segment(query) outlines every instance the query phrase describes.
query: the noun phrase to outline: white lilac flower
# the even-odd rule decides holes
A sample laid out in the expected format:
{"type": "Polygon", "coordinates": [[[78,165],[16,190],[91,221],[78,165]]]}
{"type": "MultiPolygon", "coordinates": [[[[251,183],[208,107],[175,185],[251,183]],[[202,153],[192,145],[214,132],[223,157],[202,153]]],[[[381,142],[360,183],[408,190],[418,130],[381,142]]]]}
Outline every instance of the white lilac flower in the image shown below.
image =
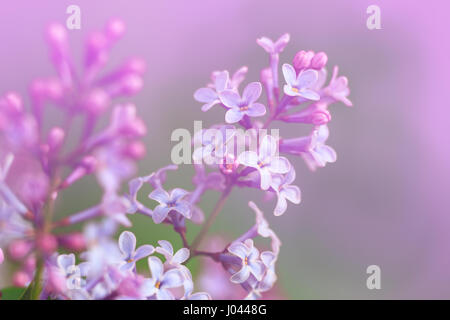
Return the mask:
{"type": "Polygon", "coordinates": [[[259,281],[261,280],[264,272],[264,267],[263,263],[259,259],[259,253],[258,249],[254,247],[253,240],[247,239],[244,243],[240,242],[235,242],[230,245],[227,249],[230,253],[240,258],[242,263],[242,268],[231,276],[230,280],[235,283],[243,283],[252,275],[259,281]]]}
{"type": "Polygon", "coordinates": [[[272,179],[271,188],[276,192],[278,200],[276,206],[274,210],[274,216],[280,216],[285,212],[287,208],[287,200],[295,204],[299,204],[301,201],[301,192],[298,186],[292,185],[291,184],[295,179],[295,172],[294,168],[292,168],[287,174],[283,175],[272,175],[272,179]]]}
{"type": "Polygon", "coordinates": [[[314,85],[318,79],[318,74],[316,70],[309,69],[302,71],[297,75],[295,69],[291,65],[287,64],[283,64],[282,70],[286,83],[284,87],[284,93],[289,96],[297,96],[302,97],[309,100],[319,100],[320,98],[319,94],[312,90],[311,89],[314,85]]]}
{"type": "Polygon", "coordinates": [[[314,170],[318,167],[325,167],[326,163],[332,163],[336,161],[337,157],[335,150],[331,147],[325,144],[325,143],[329,136],[329,130],[326,125],[322,125],[313,132],[312,139],[310,147],[307,152],[301,154],[306,163],[311,170],[314,170]]]}
{"type": "Polygon", "coordinates": [[[220,103],[219,94],[227,88],[229,80],[229,75],[228,71],[224,71],[220,72],[217,72],[214,77],[214,89],[206,87],[198,89],[194,94],[194,99],[200,102],[205,103],[202,107],[202,111],[207,111],[217,104],[220,103]]]}
{"type": "Polygon", "coordinates": [[[236,128],[231,125],[221,125],[219,126],[214,126],[210,128],[199,131],[194,135],[194,146],[199,145],[199,147],[194,150],[192,157],[194,161],[194,164],[201,164],[204,159],[206,164],[211,165],[222,163],[224,158],[227,153],[227,144],[235,135],[236,128]]]}
{"type": "Polygon", "coordinates": [[[324,93],[329,96],[333,98],[334,100],[339,101],[343,103],[347,106],[353,106],[352,102],[346,97],[350,94],[350,90],[348,87],[348,81],[347,77],[343,76],[338,77],[338,68],[336,65],[333,70],[332,78],[328,86],[324,89],[324,93]]]}
{"type": "Polygon", "coordinates": [[[242,97],[237,92],[230,90],[226,90],[220,93],[219,97],[220,97],[221,102],[230,109],[226,112],[225,119],[227,123],[235,123],[240,121],[244,116],[255,117],[263,116],[266,113],[266,109],[264,105],[256,102],[260,96],[262,91],[261,83],[257,82],[252,82],[246,86],[243,92],[242,97]]]}
{"type": "Polygon", "coordinates": [[[64,276],[66,280],[66,286],[68,290],[75,290],[80,289],[85,286],[85,278],[88,274],[89,269],[90,265],[86,262],[76,265],[75,256],[74,254],[62,254],[57,257],[56,262],[57,266],[64,276]]]}
{"type": "Polygon", "coordinates": [[[154,209],[152,217],[155,223],[160,223],[167,217],[168,213],[172,210],[176,211],[188,219],[191,218],[191,212],[190,203],[183,199],[188,193],[187,191],[179,188],[175,188],[169,193],[161,188],[153,191],[148,197],[161,203],[154,209]]]}
{"type": "Polygon", "coordinates": [[[136,238],[133,233],[128,231],[123,231],[120,236],[118,243],[123,259],[123,265],[119,268],[122,270],[130,270],[134,269],[137,261],[150,255],[154,253],[155,249],[152,245],[143,245],[136,249],[136,238]]]}
{"type": "Polygon", "coordinates": [[[282,52],[288,43],[290,39],[290,35],[287,33],[285,34],[284,34],[278,39],[274,42],[270,39],[266,37],[262,37],[258,39],[257,38],[257,42],[267,53],[272,54],[277,54],[282,52]]]}
{"type": "Polygon", "coordinates": [[[291,166],[288,160],[284,157],[280,157],[276,156],[277,152],[277,142],[275,138],[269,135],[265,135],[260,144],[258,153],[251,151],[246,151],[240,154],[237,161],[241,164],[257,169],[260,175],[260,183],[261,189],[266,190],[269,188],[272,182],[272,174],[283,174],[288,172],[291,166]]]}
{"type": "Polygon", "coordinates": [[[158,300],[173,300],[174,298],[173,294],[171,293],[169,289],[180,287],[184,284],[184,278],[182,272],[176,268],[168,270],[165,273],[163,264],[159,258],[153,256],[148,258],[148,262],[151,273],[151,278],[145,280],[142,287],[142,291],[143,295],[149,298],[155,295],[158,300]]]}
{"type": "Polygon", "coordinates": [[[260,299],[263,293],[268,291],[273,288],[274,285],[277,280],[277,276],[275,272],[275,263],[278,257],[273,253],[269,251],[266,251],[261,253],[260,257],[265,267],[265,272],[261,281],[256,281],[251,284],[252,289],[249,293],[245,299],[250,300],[260,299]]]}

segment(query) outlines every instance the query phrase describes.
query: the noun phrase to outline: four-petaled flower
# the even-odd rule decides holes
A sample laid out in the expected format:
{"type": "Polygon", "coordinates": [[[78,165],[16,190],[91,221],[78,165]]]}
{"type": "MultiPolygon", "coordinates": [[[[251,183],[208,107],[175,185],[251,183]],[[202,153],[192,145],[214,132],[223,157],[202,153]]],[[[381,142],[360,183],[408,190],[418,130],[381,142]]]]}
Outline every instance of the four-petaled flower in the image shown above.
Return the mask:
{"type": "Polygon", "coordinates": [[[136,249],[136,238],[133,233],[128,231],[124,231],[120,236],[118,242],[120,251],[122,255],[123,261],[120,269],[124,271],[134,269],[136,262],[137,261],[150,255],[155,252],[155,248],[151,245],[143,245],[136,249]]]}
{"type": "Polygon", "coordinates": [[[302,153],[302,156],[310,169],[314,171],[318,167],[325,167],[326,163],[332,163],[336,161],[337,157],[335,150],[331,147],[325,144],[326,140],[328,139],[329,133],[328,127],[325,125],[321,125],[318,129],[314,131],[312,138],[311,146],[308,152],[302,153]]]}
{"type": "Polygon", "coordinates": [[[302,71],[297,75],[295,69],[291,65],[287,64],[283,64],[282,70],[286,83],[287,83],[284,87],[284,93],[289,96],[297,96],[302,97],[309,100],[319,100],[320,98],[319,94],[314,91],[310,89],[316,82],[318,79],[318,74],[316,70],[309,69],[302,71]]]}
{"type": "Polygon", "coordinates": [[[285,175],[272,175],[272,180],[271,187],[276,193],[278,198],[276,206],[274,210],[274,216],[280,216],[285,212],[287,208],[287,200],[295,204],[299,204],[301,201],[301,192],[298,186],[292,185],[291,184],[295,179],[295,171],[292,167],[291,170],[285,175]]]}
{"type": "Polygon", "coordinates": [[[221,102],[219,98],[219,94],[227,88],[229,80],[229,75],[228,71],[223,71],[216,74],[215,73],[214,82],[215,91],[211,88],[201,88],[197,90],[194,94],[195,99],[200,102],[205,103],[202,107],[202,111],[208,111],[212,107],[217,104],[221,102]]]}
{"type": "Polygon", "coordinates": [[[227,90],[224,91],[219,94],[220,99],[224,105],[230,109],[226,112],[225,119],[227,123],[235,123],[240,121],[246,115],[251,117],[255,117],[262,116],[266,113],[266,109],[264,105],[255,101],[260,97],[262,90],[262,85],[258,82],[253,82],[248,84],[244,90],[241,98],[238,92],[227,90]]]}
{"type": "Polygon", "coordinates": [[[260,175],[260,183],[261,189],[266,190],[269,188],[272,181],[272,174],[282,174],[286,173],[290,170],[291,166],[287,158],[276,156],[277,152],[277,142],[275,138],[269,135],[265,135],[259,146],[259,152],[247,151],[240,154],[238,158],[238,162],[249,167],[257,169],[260,175]]]}
{"type": "Polygon", "coordinates": [[[152,277],[152,278],[145,280],[142,286],[143,294],[147,297],[151,297],[155,295],[158,300],[172,300],[175,298],[169,289],[183,286],[184,280],[183,275],[180,270],[175,268],[164,272],[164,268],[163,264],[159,258],[153,256],[148,258],[148,262],[152,277]]]}
{"type": "Polygon", "coordinates": [[[252,239],[247,239],[244,243],[240,242],[234,242],[228,247],[228,251],[232,254],[240,258],[242,263],[242,268],[231,276],[230,280],[235,283],[243,283],[249,278],[251,274],[260,282],[264,273],[264,267],[263,263],[259,259],[259,253],[258,249],[254,247],[252,239]]]}
{"type": "Polygon", "coordinates": [[[148,197],[161,203],[154,209],[152,217],[155,223],[160,223],[167,217],[168,213],[172,210],[176,211],[185,217],[189,219],[191,218],[191,207],[189,202],[181,198],[185,197],[189,193],[185,190],[178,188],[173,189],[170,194],[162,188],[160,188],[153,191],[148,197]]]}

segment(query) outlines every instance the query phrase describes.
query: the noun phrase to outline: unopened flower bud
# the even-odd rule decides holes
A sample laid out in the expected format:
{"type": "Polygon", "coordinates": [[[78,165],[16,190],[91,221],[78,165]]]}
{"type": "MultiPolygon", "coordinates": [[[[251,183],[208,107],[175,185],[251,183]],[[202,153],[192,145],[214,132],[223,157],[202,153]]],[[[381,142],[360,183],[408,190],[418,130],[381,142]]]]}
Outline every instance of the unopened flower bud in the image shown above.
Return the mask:
{"type": "Polygon", "coordinates": [[[310,68],[311,62],[314,56],[314,52],[312,51],[306,51],[300,50],[295,56],[293,60],[293,65],[297,73],[302,70],[309,68],[310,68]]]}
{"type": "Polygon", "coordinates": [[[65,135],[65,133],[63,129],[58,127],[53,127],[50,131],[48,136],[47,143],[51,151],[55,151],[60,149],[64,141],[65,135]]]}
{"type": "Polygon", "coordinates": [[[13,276],[13,282],[14,286],[19,287],[26,287],[30,281],[31,280],[28,274],[22,271],[17,271],[19,272],[15,272],[13,276]]]}
{"type": "Polygon", "coordinates": [[[110,103],[110,98],[108,94],[102,89],[98,88],[94,88],[96,89],[91,90],[84,99],[83,103],[83,107],[90,113],[96,115],[103,113],[108,107],[110,103]]]}
{"type": "Polygon", "coordinates": [[[78,232],[74,232],[76,233],[72,233],[61,236],[59,239],[61,245],[70,250],[77,251],[81,251],[85,249],[86,247],[86,243],[83,234],[78,232]]]}
{"type": "Polygon", "coordinates": [[[319,52],[315,54],[311,61],[311,68],[317,70],[321,70],[326,64],[328,59],[327,55],[323,52],[319,52]]]}
{"type": "Polygon", "coordinates": [[[32,248],[32,244],[30,242],[23,240],[17,240],[10,243],[8,249],[9,256],[14,260],[20,260],[26,256],[32,248]]]}
{"type": "Polygon", "coordinates": [[[56,250],[57,246],[57,240],[53,235],[49,234],[42,234],[38,236],[36,243],[38,248],[43,252],[47,254],[51,254],[52,253],[56,250]]]}
{"type": "Polygon", "coordinates": [[[108,22],[105,28],[105,32],[108,37],[109,38],[114,41],[115,41],[122,37],[125,32],[126,28],[124,21],[120,19],[115,18],[108,21],[108,22]]]}

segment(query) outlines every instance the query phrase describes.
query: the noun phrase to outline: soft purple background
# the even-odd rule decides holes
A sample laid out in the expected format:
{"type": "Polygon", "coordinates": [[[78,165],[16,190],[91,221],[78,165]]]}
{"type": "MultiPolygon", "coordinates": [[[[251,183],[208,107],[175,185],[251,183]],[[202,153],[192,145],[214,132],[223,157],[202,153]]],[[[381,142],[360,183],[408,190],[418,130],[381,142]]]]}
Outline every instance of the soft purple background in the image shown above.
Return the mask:
{"type": "MultiPolygon", "coordinates": [[[[255,38],[265,35],[274,38],[285,32],[291,33],[291,42],[281,57],[281,62],[290,62],[297,50],[308,49],[328,52],[330,65],[339,64],[341,73],[349,77],[353,109],[340,105],[333,106],[330,144],[338,151],[338,162],[315,173],[308,172],[300,160],[294,161],[298,169],[297,182],[304,193],[301,206],[291,206],[283,217],[269,219],[283,240],[279,269],[281,289],[286,298],[450,298],[450,153],[448,129],[450,117],[448,78],[449,69],[448,12],[450,8],[446,1],[336,1],[332,0],[286,1],[237,0],[217,1],[204,0],[186,1],[22,1],[1,5],[0,40],[3,46],[0,55],[0,93],[14,89],[25,94],[29,81],[35,77],[53,74],[42,35],[48,21],[66,22],[65,8],[71,4],[80,5],[82,13],[82,30],[70,32],[75,55],[80,57],[81,41],[89,30],[101,28],[108,18],[118,15],[128,23],[127,34],[114,51],[111,60],[116,63],[126,56],[139,55],[147,61],[149,71],[146,76],[144,90],[134,99],[151,132],[146,139],[149,154],[141,164],[140,173],[147,173],[170,162],[170,135],[173,129],[181,127],[191,129],[194,121],[203,119],[209,123],[223,119],[223,111],[214,109],[204,115],[192,97],[194,91],[205,84],[212,70],[227,69],[233,71],[242,65],[250,67],[248,81],[257,80],[261,68],[267,65],[267,56],[255,42],[255,38]],[[366,27],[366,9],[371,3],[381,6],[382,30],[369,31],[366,27]],[[366,289],[366,267],[372,264],[380,265],[382,272],[382,290],[366,289]]],[[[230,235],[237,235],[252,223],[253,215],[246,205],[248,199],[263,204],[258,192],[235,194],[213,229],[230,235]]],[[[95,200],[90,189],[80,187],[59,206],[61,211],[72,212],[95,200]]],[[[138,229],[140,242],[153,242],[171,232],[167,228],[157,229],[151,221],[143,221],[138,229]]],[[[182,179],[171,183],[188,187],[188,176],[182,175],[182,179]]],[[[204,204],[205,211],[212,207],[215,194],[204,204]]],[[[287,135],[295,136],[297,128],[291,126],[287,135]]],[[[268,214],[274,203],[262,206],[268,214]]]]}

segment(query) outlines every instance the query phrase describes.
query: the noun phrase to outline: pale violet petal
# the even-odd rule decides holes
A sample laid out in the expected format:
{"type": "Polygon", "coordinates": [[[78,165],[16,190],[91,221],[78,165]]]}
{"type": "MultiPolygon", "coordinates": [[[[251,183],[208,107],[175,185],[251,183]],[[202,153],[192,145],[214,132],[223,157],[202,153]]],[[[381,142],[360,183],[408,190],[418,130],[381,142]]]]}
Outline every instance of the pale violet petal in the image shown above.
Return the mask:
{"type": "Polygon", "coordinates": [[[296,81],[299,88],[310,88],[314,86],[318,79],[318,73],[317,71],[312,69],[308,69],[301,72],[298,76],[296,81]]]}
{"type": "Polygon", "coordinates": [[[288,173],[291,167],[291,166],[287,158],[283,157],[273,157],[271,161],[268,167],[269,167],[269,170],[274,173],[283,174],[288,173]]]}
{"type": "Polygon", "coordinates": [[[225,115],[225,121],[228,123],[235,123],[239,122],[243,118],[245,114],[238,109],[236,108],[232,108],[227,111],[225,115]]]}
{"type": "Polygon", "coordinates": [[[120,251],[129,259],[131,257],[135,250],[136,246],[136,239],[135,235],[131,232],[127,231],[123,231],[119,237],[119,241],[118,242],[120,251]]]}
{"type": "Polygon", "coordinates": [[[246,114],[251,117],[257,117],[265,115],[266,111],[266,107],[263,104],[259,103],[253,103],[249,108],[249,109],[245,111],[246,114]]]}
{"type": "Polygon", "coordinates": [[[176,269],[170,269],[165,273],[161,282],[161,288],[174,288],[182,286],[184,282],[184,278],[183,275],[180,270],[176,269]]]}
{"type": "Polygon", "coordinates": [[[218,99],[218,96],[216,92],[210,88],[200,88],[194,93],[194,97],[197,101],[205,103],[209,103],[213,101],[218,99]]]}
{"type": "Polygon", "coordinates": [[[237,284],[245,282],[249,277],[250,275],[250,270],[248,266],[246,264],[242,269],[234,274],[230,277],[230,281],[237,284]]]}
{"type": "Polygon", "coordinates": [[[149,198],[150,198],[157,201],[162,204],[166,204],[167,203],[170,201],[170,197],[168,193],[164,190],[160,188],[156,189],[150,193],[149,198]]]}
{"type": "Polygon", "coordinates": [[[156,257],[152,256],[148,258],[148,262],[149,268],[151,272],[152,278],[156,280],[156,281],[160,280],[164,272],[164,268],[162,263],[160,259],[156,257]]]}
{"type": "Polygon", "coordinates": [[[148,256],[154,253],[155,252],[155,248],[151,245],[141,245],[136,251],[134,256],[134,260],[136,261],[148,256]]]}
{"type": "Polygon", "coordinates": [[[258,154],[252,151],[244,151],[246,152],[242,152],[238,157],[238,163],[239,163],[246,166],[253,167],[257,167],[258,165],[259,157],[258,159],[258,154]]]}
{"type": "Polygon", "coordinates": [[[181,248],[181,249],[177,251],[175,255],[173,256],[172,261],[173,263],[178,264],[184,263],[189,257],[190,253],[189,249],[185,248],[181,248]]]}
{"type": "Polygon", "coordinates": [[[282,71],[286,82],[288,85],[292,86],[296,85],[297,78],[295,69],[289,64],[285,63],[282,67],[282,71]]]}
{"type": "Polygon", "coordinates": [[[161,223],[167,216],[170,210],[167,206],[163,205],[159,205],[154,209],[152,217],[154,222],[157,224],[161,223]]]}
{"type": "Polygon", "coordinates": [[[227,107],[231,108],[236,107],[236,108],[239,107],[240,99],[240,98],[239,94],[233,91],[229,90],[225,90],[219,94],[219,97],[222,103],[227,107]]]}
{"type": "Polygon", "coordinates": [[[246,104],[250,104],[256,101],[260,96],[262,91],[262,87],[261,83],[257,82],[253,82],[249,84],[245,87],[245,88],[242,95],[242,99],[246,104]]]}

